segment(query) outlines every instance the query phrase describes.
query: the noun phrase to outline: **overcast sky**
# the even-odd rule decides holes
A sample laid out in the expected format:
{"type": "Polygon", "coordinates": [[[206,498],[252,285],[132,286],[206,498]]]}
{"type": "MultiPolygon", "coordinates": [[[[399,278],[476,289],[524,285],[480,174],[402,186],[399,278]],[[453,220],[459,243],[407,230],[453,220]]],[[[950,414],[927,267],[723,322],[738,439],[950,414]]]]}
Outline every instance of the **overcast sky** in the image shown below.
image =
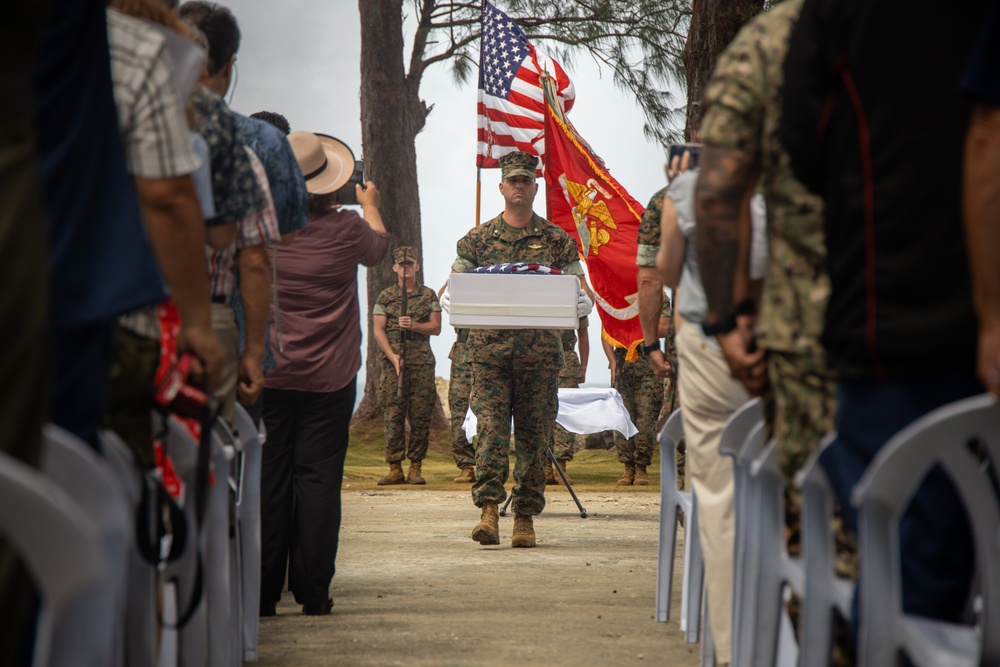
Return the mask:
{"type": "MultiPolygon", "coordinates": [[[[353,0],[219,0],[233,10],[243,34],[230,106],[246,115],[264,109],[285,114],[294,130],[308,130],[334,135],[349,145],[357,157],[362,156],[359,95],[360,69],[360,35],[358,4],[353,0]]],[[[420,96],[435,107],[416,143],[423,238],[425,282],[435,290],[445,281],[455,256],[455,243],[475,222],[476,83],[460,86],[453,82],[447,64],[438,64],[425,72],[420,96]]],[[[569,116],[580,134],[605,161],[610,173],[643,205],[665,183],[663,150],[643,138],[643,117],[630,95],[615,88],[609,71],[600,72],[589,56],[580,53],[574,66],[563,63],[576,86],[576,103],[569,116]]],[[[600,345],[600,327],[596,313],[591,319],[590,335],[592,352],[586,384],[607,387],[611,378],[600,345]]],[[[482,171],[482,220],[497,216],[503,205],[498,190],[499,170],[482,171]]],[[[442,334],[432,340],[439,377],[449,377],[448,352],[455,336],[445,316],[442,334]]],[[[541,180],[535,211],[544,216],[544,184],[541,180]]],[[[360,272],[362,308],[366,308],[363,267],[360,272]]],[[[391,186],[376,184],[383,190],[391,186]]]]}

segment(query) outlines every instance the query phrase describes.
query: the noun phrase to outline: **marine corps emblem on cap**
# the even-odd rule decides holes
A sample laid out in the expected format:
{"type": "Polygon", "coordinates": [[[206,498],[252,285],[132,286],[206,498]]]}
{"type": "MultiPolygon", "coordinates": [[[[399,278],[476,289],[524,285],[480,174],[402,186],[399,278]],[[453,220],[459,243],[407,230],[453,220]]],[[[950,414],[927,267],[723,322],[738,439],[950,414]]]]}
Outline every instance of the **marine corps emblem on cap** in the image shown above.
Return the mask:
{"type": "Polygon", "coordinates": [[[392,251],[393,261],[397,264],[403,264],[405,262],[419,263],[419,258],[417,249],[411,246],[399,246],[392,251]]]}
{"type": "Polygon", "coordinates": [[[502,178],[507,178],[517,176],[525,176],[534,179],[536,178],[536,169],[539,161],[537,157],[524,152],[519,152],[515,151],[501,156],[498,161],[500,165],[502,178]]]}

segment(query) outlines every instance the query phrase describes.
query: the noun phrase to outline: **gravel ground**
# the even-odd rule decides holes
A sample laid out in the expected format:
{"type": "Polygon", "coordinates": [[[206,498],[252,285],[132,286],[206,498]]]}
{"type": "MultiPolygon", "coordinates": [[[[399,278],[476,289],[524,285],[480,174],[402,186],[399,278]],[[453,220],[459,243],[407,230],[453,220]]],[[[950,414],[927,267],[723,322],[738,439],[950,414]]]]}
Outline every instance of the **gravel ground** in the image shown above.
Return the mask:
{"type": "Polygon", "coordinates": [[[396,487],[386,490],[345,490],[338,570],[331,589],[335,605],[330,617],[305,617],[287,591],[275,617],[261,619],[258,664],[263,667],[430,665],[481,666],[539,665],[606,666],[665,664],[674,667],[697,666],[699,645],[685,645],[676,621],[680,592],[680,561],[675,569],[674,622],[654,622],[659,494],[616,489],[579,494],[589,516],[584,520],[566,490],[547,491],[547,510],[534,521],[539,546],[533,549],[511,549],[512,515],[500,518],[501,545],[484,547],[471,540],[471,531],[479,516],[467,491],[440,491],[410,487],[396,487]]]}

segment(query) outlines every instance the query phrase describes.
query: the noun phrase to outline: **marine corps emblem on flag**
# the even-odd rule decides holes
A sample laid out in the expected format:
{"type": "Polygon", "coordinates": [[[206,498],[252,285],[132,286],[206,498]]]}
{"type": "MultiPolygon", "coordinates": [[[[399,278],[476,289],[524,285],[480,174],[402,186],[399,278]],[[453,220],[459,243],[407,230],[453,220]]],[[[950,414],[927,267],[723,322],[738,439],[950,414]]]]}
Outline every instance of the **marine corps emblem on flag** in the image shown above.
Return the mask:
{"type": "Polygon", "coordinates": [[[608,230],[618,230],[617,226],[605,200],[612,200],[612,195],[592,178],[587,180],[586,185],[568,180],[565,173],[559,175],[558,179],[568,203],[571,207],[571,212],[576,225],[578,235],[583,247],[582,256],[597,255],[601,246],[608,244],[611,239],[611,234],[608,230]],[[601,201],[597,199],[598,194],[604,197],[601,201]]]}

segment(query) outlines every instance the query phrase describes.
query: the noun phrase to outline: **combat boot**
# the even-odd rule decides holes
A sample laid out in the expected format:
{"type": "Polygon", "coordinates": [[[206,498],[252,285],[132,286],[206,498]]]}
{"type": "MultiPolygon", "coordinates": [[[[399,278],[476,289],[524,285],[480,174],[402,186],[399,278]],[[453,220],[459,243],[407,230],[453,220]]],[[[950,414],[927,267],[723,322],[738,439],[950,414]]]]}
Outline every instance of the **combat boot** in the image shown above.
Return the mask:
{"type": "Polygon", "coordinates": [[[485,501],[481,508],[482,513],[480,522],[474,527],[472,534],[472,539],[483,545],[494,545],[499,544],[499,509],[496,502],[485,501]]]}
{"type": "Polygon", "coordinates": [[[518,547],[529,548],[536,546],[535,533],[533,527],[533,519],[531,515],[527,515],[515,514],[515,518],[511,546],[516,548],[518,547]]]}
{"type": "Polygon", "coordinates": [[[378,480],[377,485],[392,485],[405,483],[405,478],[402,469],[402,465],[399,461],[394,463],[390,463],[390,469],[388,474],[378,480]]]}
{"type": "Polygon", "coordinates": [[[638,486],[641,485],[649,485],[649,480],[645,465],[637,465],[635,467],[635,471],[633,484],[638,486]]]}
{"type": "Polygon", "coordinates": [[[411,461],[406,479],[407,484],[422,485],[426,484],[426,480],[421,475],[421,469],[422,465],[421,461],[411,461]]]}
{"type": "Polygon", "coordinates": [[[473,466],[461,467],[461,474],[452,480],[457,483],[474,483],[476,479],[473,466]]]}
{"type": "Polygon", "coordinates": [[[631,463],[625,463],[625,472],[617,481],[617,486],[626,486],[633,485],[636,473],[636,466],[631,463]]]}
{"type": "Polygon", "coordinates": [[[553,485],[557,484],[556,479],[551,460],[550,459],[546,461],[545,472],[545,485],[553,485]]]}
{"type": "MultiPolygon", "coordinates": [[[[559,460],[558,463],[566,478],[566,483],[571,484],[574,482],[567,473],[566,468],[568,462],[565,460],[559,460]]],[[[561,485],[562,479],[557,474],[556,479],[556,483],[561,485]]]]}

